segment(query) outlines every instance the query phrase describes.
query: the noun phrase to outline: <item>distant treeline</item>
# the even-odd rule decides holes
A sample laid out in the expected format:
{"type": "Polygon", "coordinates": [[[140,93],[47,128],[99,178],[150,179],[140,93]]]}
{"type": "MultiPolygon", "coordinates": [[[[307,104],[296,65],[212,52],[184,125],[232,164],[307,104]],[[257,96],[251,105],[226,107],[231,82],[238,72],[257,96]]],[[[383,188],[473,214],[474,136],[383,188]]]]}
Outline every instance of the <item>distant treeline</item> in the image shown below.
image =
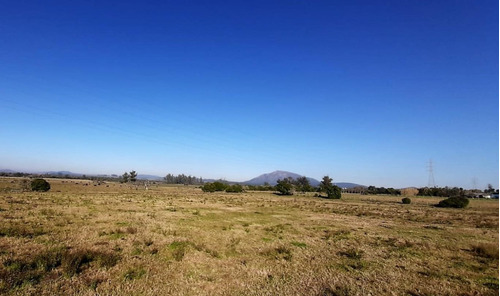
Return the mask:
{"type": "MultiPolygon", "coordinates": [[[[454,187],[444,187],[426,187],[411,189],[416,191],[413,195],[422,196],[447,197],[453,197],[460,196],[473,197],[478,193],[483,192],[480,190],[466,190],[462,188],[454,187]]],[[[394,195],[401,195],[403,191],[407,191],[407,189],[400,190],[398,189],[370,186],[359,192],[362,194],[368,194],[375,195],[379,194],[394,195]]],[[[488,189],[484,190],[485,193],[492,193],[499,191],[494,189],[489,184],[488,189]]],[[[406,192],[403,194],[408,195],[406,192]]]]}
{"type": "Polygon", "coordinates": [[[203,180],[200,176],[200,178],[193,176],[187,176],[183,174],[178,174],[180,175],[175,176],[172,174],[167,174],[164,178],[165,182],[168,184],[174,184],[195,185],[199,185],[203,184],[203,180]]]}
{"type": "Polygon", "coordinates": [[[372,186],[368,186],[364,192],[362,193],[366,194],[375,195],[381,194],[390,195],[401,195],[401,190],[396,189],[392,188],[378,187],[372,186]]]}
{"type": "Polygon", "coordinates": [[[97,176],[77,175],[58,173],[52,174],[54,173],[36,174],[38,173],[8,172],[0,172],[0,177],[15,177],[38,178],[48,178],[71,179],[80,179],[100,181],[115,181],[121,177],[117,175],[103,176],[97,176]]]}
{"type": "Polygon", "coordinates": [[[316,196],[320,196],[333,199],[341,199],[341,188],[332,184],[332,180],[329,176],[324,176],[322,181],[318,187],[311,186],[308,179],[305,177],[298,177],[296,180],[290,177],[282,179],[278,179],[276,185],[272,186],[268,184],[255,186],[256,185],[247,185],[244,187],[239,184],[230,185],[222,181],[218,181],[211,183],[206,183],[200,188],[205,192],[211,192],[222,191],[238,193],[246,190],[261,191],[275,191],[282,195],[292,195],[296,192],[317,192],[316,196]],[[326,193],[326,196],[321,195],[321,193],[326,193]]]}

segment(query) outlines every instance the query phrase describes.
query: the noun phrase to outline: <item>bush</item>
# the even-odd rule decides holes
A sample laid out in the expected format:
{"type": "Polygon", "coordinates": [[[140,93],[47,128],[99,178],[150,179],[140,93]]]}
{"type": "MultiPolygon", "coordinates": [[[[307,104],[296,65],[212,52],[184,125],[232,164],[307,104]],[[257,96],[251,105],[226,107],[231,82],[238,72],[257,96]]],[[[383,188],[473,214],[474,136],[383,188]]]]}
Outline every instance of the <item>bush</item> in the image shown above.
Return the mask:
{"type": "Polygon", "coordinates": [[[452,208],[465,208],[469,204],[469,200],[465,197],[459,196],[455,196],[457,197],[451,197],[441,201],[436,205],[437,207],[452,208]]]}
{"type": "Polygon", "coordinates": [[[201,188],[203,192],[215,192],[215,185],[214,187],[213,183],[205,183],[201,188]]]}
{"type": "Polygon", "coordinates": [[[224,191],[229,187],[228,185],[221,182],[215,181],[217,182],[209,183],[205,183],[201,188],[203,192],[211,192],[220,191],[224,191]]]}
{"type": "Polygon", "coordinates": [[[234,184],[236,185],[231,185],[226,188],[226,192],[231,193],[239,193],[243,192],[243,187],[239,184],[234,184]]]}
{"type": "Polygon", "coordinates": [[[402,199],[402,203],[405,204],[411,204],[411,199],[407,197],[406,197],[402,199]]]}
{"type": "Polygon", "coordinates": [[[341,199],[341,188],[335,185],[333,185],[326,189],[327,197],[327,198],[332,199],[341,199]]]}
{"type": "Polygon", "coordinates": [[[51,187],[49,183],[46,180],[42,179],[34,179],[31,183],[31,187],[32,191],[39,191],[44,192],[49,191],[51,187]]]}

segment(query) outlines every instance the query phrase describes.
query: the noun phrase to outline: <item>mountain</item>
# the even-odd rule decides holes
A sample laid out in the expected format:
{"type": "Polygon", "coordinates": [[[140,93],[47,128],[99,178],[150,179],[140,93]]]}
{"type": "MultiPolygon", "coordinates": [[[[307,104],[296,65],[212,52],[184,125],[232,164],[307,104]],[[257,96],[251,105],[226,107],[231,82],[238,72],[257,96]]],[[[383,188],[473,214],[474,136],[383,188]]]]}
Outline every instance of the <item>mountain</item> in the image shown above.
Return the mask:
{"type": "MultiPolygon", "coordinates": [[[[302,177],[302,175],[290,172],[284,171],[274,171],[274,172],[266,174],[261,175],[243,183],[249,185],[262,185],[266,183],[272,185],[276,185],[278,179],[282,179],[290,177],[296,180],[298,177],[302,177]]],[[[354,183],[344,182],[335,182],[333,183],[341,188],[348,188],[346,189],[357,187],[367,187],[362,185],[354,183]]],[[[318,186],[321,182],[317,180],[312,178],[307,177],[311,186],[318,186]]]]}
{"type": "MultiPolygon", "coordinates": [[[[298,174],[290,172],[284,171],[276,171],[267,174],[263,174],[259,176],[245,182],[243,182],[243,184],[252,185],[263,185],[267,183],[271,185],[276,185],[278,180],[290,177],[294,179],[296,179],[303,176],[298,174]]],[[[315,186],[317,186],[321,183],[317,180],[312,178],[307,178],[309,181],[310,185],[315,186]]]]}
{"type": "Polygon", "coordinates": [[[138,180],[145,180],[156,181],[160,181],[164,180],[164,178],[159,176],[153,175],[142,174],[138,174],[137,177],[138,180]]]}
{"type": "Polygon", "coordinates": [[[42,174],[56,176],[62,176],[79,177],[83,176],[83,174],[70,172],[71,171],[48,171],[46,172],[38,172],[38,174],[42,174]]]}

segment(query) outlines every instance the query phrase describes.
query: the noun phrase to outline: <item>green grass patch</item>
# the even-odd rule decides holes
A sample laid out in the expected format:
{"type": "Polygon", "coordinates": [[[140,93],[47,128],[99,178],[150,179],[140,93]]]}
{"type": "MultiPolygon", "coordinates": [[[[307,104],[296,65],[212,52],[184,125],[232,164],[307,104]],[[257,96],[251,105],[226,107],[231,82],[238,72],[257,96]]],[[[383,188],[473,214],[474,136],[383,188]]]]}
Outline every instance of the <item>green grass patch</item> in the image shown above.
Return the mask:
{"type": "Polygon", "coordinates": [[[192,243],[188,241],[175,241],[168,245],[168,248],[170,252],[170,254],[175,261],[182,261],[182,260],[187,252],[188,248],[188,247],[192,245],[192,243]]]}
{"type": "Polygon", "coordinates": [[[307,244],[302,242],[292,241],[294,242],[291,242],[292,245],[300,248],[306,248],[307,246],[307,244]]]}

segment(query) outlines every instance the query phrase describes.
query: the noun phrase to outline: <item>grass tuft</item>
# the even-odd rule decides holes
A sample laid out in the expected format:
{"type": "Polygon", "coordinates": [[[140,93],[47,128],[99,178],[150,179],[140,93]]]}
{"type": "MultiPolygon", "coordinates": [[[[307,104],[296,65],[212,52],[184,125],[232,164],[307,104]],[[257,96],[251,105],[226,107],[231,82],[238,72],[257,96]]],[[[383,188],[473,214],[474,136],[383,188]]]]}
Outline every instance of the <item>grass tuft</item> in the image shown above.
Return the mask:
{"type": "Polygon", "coordinates": [[[293,241],[294,242],[291,242],[292,245],[300,248],[306,248],[307,246],[307,244],[306,243],[293,241]]]}
{"type": "Polygon", "coordinates": [[[498,259],[499,257],[499,249],[498,245],[489,243],[481,243],[472,246],[472,252],[473,252],[477,255],[482,257],[489,258],[498,259]]]}
{"type": "Polygon", "coordinates": [[[175,261],[182,261],[186,253],[188,248],[192,243],[188,241],[173,241],[168,247],[172,256],[175,261]]]}
{"type": "Polygon", "coordinates": [[[261,255],[277,260],[281,260],[290,261],[292,260],[292,252],[288,247],[284,246],[280,246],[273,248],[269,248],[261,252],[261,255]]]}
{"type": "Polygon", "coordinates": [[[123,275],[123,278],[126,280],[136,280],[142,278],[146,273],[146,271],[141,267],[131,267],[133,268],[129,268],[123,275]]]}
{"type": "Polygon", "coordinates": [[[351,259],[355,259],[357,260],[361,259],[364,253],[364,251],[356,249],[350,249],[346,251],[343,251],[339,252],[339,255],[341,255],[351,259]]]}

